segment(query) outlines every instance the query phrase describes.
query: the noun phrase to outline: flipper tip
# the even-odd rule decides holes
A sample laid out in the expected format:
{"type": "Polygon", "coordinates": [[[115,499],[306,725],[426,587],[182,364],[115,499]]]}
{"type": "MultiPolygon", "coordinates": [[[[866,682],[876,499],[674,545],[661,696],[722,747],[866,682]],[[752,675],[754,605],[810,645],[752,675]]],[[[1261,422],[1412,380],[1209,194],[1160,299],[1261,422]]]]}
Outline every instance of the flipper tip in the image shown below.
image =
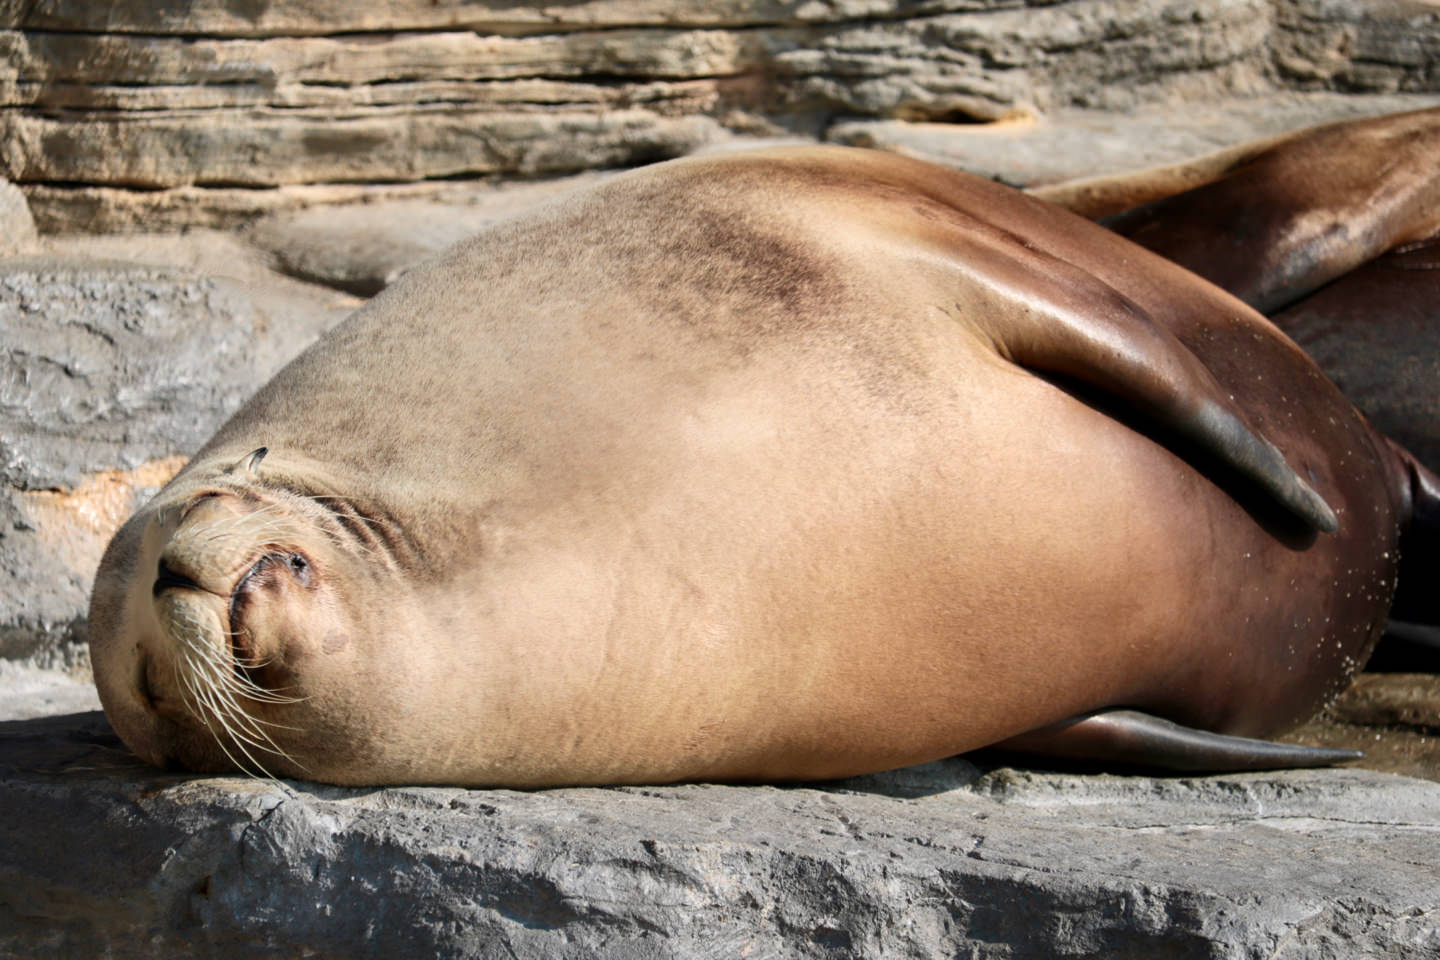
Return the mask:
{"type": "Polygon", "coordinates": [[[1302,518],[1306,520],[1318,531],[1327,534],[1335,534],[1338,530],[1338,516],[1321,495],[1297,476],[1294,478],[1300,486],[1303,503],[1299,512],[1302,518]]]}
{"type": "Polygon", "coordinates": [[[1193,435],[1242,474],[1258,484],[1277,503],[1312,529],[1327,534],[1338,532],[1338,517],[1324,498],[1291,467],[1280,449],[1252,429],[1231,412],[1216,404],[1203,407],[1194,421],[1193,435]]]}
{"type": "Polygon", "coordinates": [[[1211,773],[1295,769],[1331,766],[1363,759],[1364,753],[1356,750],[1301,745],[1240,737],[1187,727],[1153,715],[1129,709],[1112,709],[1099,711],[1036,730],[997,744],[1000,749],[1062,759],[1091,761],[1100,766],[1192,773],[1211,773]]]}

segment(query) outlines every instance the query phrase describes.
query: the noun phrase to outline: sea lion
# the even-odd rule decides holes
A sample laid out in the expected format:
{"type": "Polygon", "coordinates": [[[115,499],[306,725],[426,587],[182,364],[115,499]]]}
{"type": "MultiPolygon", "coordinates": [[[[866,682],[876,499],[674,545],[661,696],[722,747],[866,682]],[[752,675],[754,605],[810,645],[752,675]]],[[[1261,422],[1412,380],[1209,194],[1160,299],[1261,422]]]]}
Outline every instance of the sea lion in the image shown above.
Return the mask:
{"type": "Polygon", "coordinates": [[[344,784],[435,783],[522,787],[687,780],[795,780],[843,776],[930,760],[1049,728],[1038,740],[1102,753],[1138,730],[1161,737],[1140,756],[1213,767],[1325,762],[1344,755],[1205,736],[1265,737],[1307,717],[1359,670],[1386,617],[1413,478],[1304,354],[1249,307],[1179,267],[1087,221],[989,181],[894,155],[820,146],[686,159],[634,170],[490,229],[409,273],[291,363],[236,414],[165,489],[118,532],[98,571],[89,622],[96,679],[107,715],[127,745],[152,763],[201,770],[247,768],[344,784]],[[1191,727],[1168,740],[1147,714],[1191,727]]]}
{"type": "MultiPolygon", "coordinates": [[[[1440,469],[1440,235],[1390,250],[1270,316],[1273,322],[1311,356],[1353,404],[1363,411],[1377,429],[1403,445],[1431,470],[1440,469]]],[[[1439,163],[1434,176],[1440,181],[1439,163]]]]}
{"type": "Polygon", "coordinates": [[[1440,107],[1304,128],[1180,164],[1036,188],[1030,194],[1088,217],[1208,279],[1266,314],[1274,313],[1387,251],[1434,236],[1440,229],[1440,107]]]}

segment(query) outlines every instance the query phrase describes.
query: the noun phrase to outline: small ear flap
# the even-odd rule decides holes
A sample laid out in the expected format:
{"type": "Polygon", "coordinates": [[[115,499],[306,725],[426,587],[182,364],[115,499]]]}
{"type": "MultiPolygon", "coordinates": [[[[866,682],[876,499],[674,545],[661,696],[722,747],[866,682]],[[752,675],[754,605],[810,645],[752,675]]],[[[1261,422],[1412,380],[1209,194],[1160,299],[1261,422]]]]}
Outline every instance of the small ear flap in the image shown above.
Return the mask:
{"type": "Polygon", "coordinates": [[[256,449],[244,457],[226,472],[230,474],[242,472],[252,477],[256,475],[259,465],[268,453],[268,447],[263,446],[256,449]]]}

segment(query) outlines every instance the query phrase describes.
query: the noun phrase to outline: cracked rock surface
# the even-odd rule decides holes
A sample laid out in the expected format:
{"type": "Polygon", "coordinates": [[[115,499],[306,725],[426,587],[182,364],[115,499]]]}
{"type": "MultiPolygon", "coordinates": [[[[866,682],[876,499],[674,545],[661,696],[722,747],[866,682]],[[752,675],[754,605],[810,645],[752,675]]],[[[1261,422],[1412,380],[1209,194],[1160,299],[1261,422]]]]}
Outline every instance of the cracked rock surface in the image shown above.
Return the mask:
{"type": "Polygon", "coordinates": [[[360,956],[534,957],[875,956],[898,957],[1429,957],[1440,951],[1440,785],[1365,771],[1313,771],[1176,779],[1026,772],[959,759],[851,781],[784,788],[706,785],[523,792],[425,788],[353,790],[298,783],[166,775],[143,768],[118,745],[98,713],[0,724],[0,956],[360,956]]]}
{"type": "Polygon", "coordinates": [[[108,538],[128,514],[155,493],[224,419],[296,352],[361,302],[353,297],[299,283],[269,271],[258,252],[227,236],[194,232],[183,237],[42,239],[27,256],[0,259],[0,337],[7,347],[0,357],[0,657],[70,667],[83,658],[83,620],[93,573],[108,538]]]}

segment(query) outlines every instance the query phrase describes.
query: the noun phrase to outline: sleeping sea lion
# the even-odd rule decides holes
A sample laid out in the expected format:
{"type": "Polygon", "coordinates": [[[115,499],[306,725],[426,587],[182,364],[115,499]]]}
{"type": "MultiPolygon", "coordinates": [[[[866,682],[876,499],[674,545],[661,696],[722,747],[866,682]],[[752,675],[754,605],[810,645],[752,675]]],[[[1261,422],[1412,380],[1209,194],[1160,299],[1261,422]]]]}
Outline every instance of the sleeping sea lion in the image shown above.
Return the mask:
{"type": "Polygon", "coordinates": [[[93,663],[105,711],[126,743],[149,762],[198,770],[247,769],[345,784],[434,783],[519,787],[687,780],[797,780],[851,775],[929,760],[997,743],[1211,768],[1326,763],[1348,754],[1253,742],[1307,718],[1359,670],[1384,622],[1397,574],[1396,543],[1412,517],[1414,476],[1295,345],[1241,301],[1103,228],[1001,185],[903,157],[825,146],[678,160],[632,171],[492,228],[406,275],[290,364],[231,419],[166,488],[119,531],[100,565],[90,614],[93,663]]]}

